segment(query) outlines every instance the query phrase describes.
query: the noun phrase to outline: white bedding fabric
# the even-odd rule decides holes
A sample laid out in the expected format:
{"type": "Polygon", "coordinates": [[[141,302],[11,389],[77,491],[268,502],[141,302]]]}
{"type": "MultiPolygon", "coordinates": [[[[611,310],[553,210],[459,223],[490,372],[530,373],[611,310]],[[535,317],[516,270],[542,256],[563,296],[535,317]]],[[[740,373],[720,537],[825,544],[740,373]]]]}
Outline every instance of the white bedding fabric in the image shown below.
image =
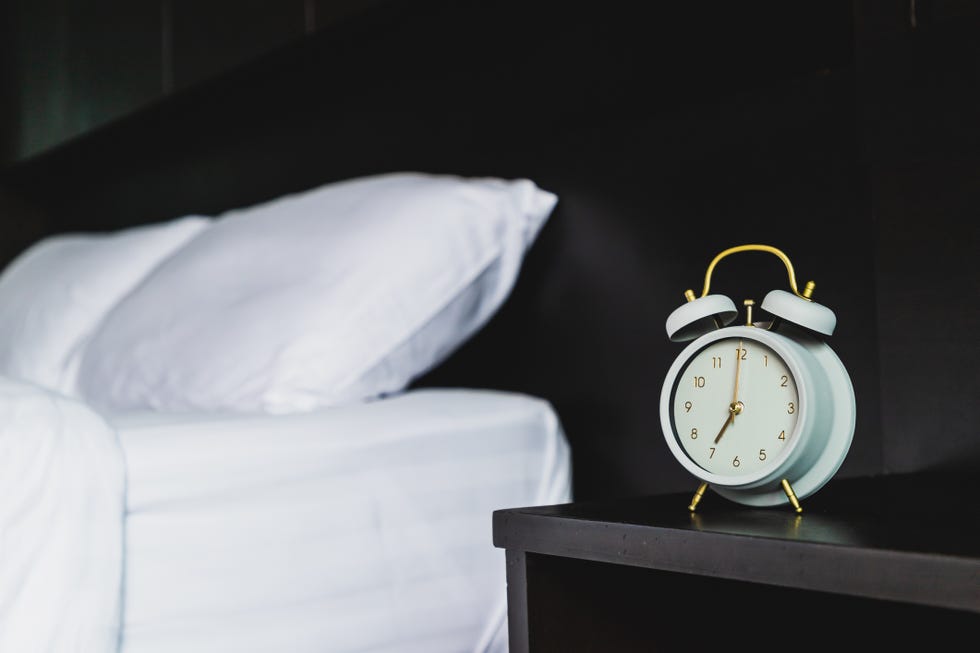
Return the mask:
{"type": "Polygon", "coordinates": [[[556,205],[557,197],[527,179],[477,178],[415,172],[394,172],[334,182],[219,214],[205,231],[160,263],[108,312],[86,345],[80,366],[79,391],[92,405],[116,410],[151,409],[166,412],[234,411],[286,414],[374,399],[404,390],[410,382],[445,359],[489,320],[508,297],[522,268],[524,256],[556,205]]]}
{"type": "Polygon", "coordinates": [[[52,652],[109,653],[117,650],[120,622],[125,484],[123,458],[115,433],[101,417],[86,406],[33,385],[0,377],[0,653],[52,652]]]}
{"type": "Polygon", "coordinates": [[[427,652],[505,651],[507,647],[504,555],[492,545],[491,511],[499,508],[560,503],[570,500],[570,453],[558,419],[546,401],[522,395],[476,390],[418,390],[379,401],[293,415],[247,416],[135,414],[102,418],[82,405],[21,384],[2,385],[0,501],[0,651],[168,652],[327,651],[427,652]],[[125,527],[125,557],[120,553],[125,527]]]}

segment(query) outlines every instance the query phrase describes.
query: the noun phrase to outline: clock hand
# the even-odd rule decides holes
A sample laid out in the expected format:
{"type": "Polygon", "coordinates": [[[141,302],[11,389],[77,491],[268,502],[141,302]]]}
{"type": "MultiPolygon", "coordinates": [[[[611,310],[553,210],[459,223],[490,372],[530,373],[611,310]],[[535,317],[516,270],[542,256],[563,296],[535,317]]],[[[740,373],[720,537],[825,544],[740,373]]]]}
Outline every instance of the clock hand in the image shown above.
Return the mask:
{"type": "Polygon", "coordinates": [[[718,444],[728,426],[733,423],[735,412],[730,410],[729,416],[726,420],[718,434],[714,440],[714,444],[718,444]]]}
{"type": "Polygon", "coordinates": [[[736,364],[733,399],[729,409],[732,413],[731,418],[734,423],[734,415],[739,412],[741,412],[741,406],[736,412],[736,406],[740,404],[738,399],[740,372],[740,366],[743,341],[739,339],[739,344],[736,353],[736,364]]]}
{"type": "Polygon", "coordinates": [[[729,406],[729,415],[718,434],[714,440],[714,444],[718,444],[729,425],[734,423],[735,415],[741,413],[744,405],[740,402],[735,402],[729,406]]]}
{"type": "Polygon", "coordinates": [[[718,444],[730,424],[734,424],[736,414],[741,413],[744,406],[738,399],[740,372],[740,366],[743,340],[739,340],[739,345],[736,351],[736,364],[733,399],[729,407],[729,416],[714,440],[714,444],[718,444]]]}

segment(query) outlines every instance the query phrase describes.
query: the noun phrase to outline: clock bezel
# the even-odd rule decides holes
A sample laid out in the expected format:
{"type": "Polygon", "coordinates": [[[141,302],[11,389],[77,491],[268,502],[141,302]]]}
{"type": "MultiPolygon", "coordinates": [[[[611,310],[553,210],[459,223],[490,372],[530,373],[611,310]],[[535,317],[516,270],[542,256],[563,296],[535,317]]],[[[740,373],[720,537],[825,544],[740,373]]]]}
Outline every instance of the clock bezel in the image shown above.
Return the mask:
{"type": "Polygon", "coordinates": [[[810,443],[807,434],[813,430],[815,397],[814,380],[803,363],[799,346],[790,339],[760,327],[750,326],[736,326],[722,328],[701,336],[687,345],[675,360],[668,372],[661,393],[661,419],[664,436],[672,454],[693,476],[714,486],[736,490],[746,490],[778,484],[788,469],[792,469],[810,443]],[[754,473],[729,475],[708,471],[694,461],[680,443],[673,419],[673,401],[680,375],[695,356],[703,349],[715,342],[732,338],[758,342],[768,347],[781,357],[794,380],[799,398],[799,415],[786,447],[773,461],[754,473]]]}

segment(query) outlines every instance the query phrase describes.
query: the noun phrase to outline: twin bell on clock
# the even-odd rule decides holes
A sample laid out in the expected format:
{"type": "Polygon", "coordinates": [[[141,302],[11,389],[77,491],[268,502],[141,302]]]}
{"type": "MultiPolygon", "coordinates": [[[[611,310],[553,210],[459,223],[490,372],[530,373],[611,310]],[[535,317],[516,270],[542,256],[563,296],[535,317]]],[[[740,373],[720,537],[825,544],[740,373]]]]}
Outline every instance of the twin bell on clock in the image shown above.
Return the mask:
{"type": "Polygon", "coordinates": [[[788,506],[802,513],[801,500],[821,489],[836,473],[848,453],[855,429],[856,401],[849,373],[826,341],[837,325],[834,312],[812,300],[815,283],[809,281],[800,293],[791,261],[782,251],[767,245],[750,244],[733,247],[718,254],[708,265],[700,298],[690,289],[684,294],[688,301],[670,314],[665,325],[669,339],[676,342],[689,342],[670,367],[661,392],[660,417],[667,445],[680,464],[701,482],[688,508],[694,512],[709,486],[715,493],[740,504],[757,507],[788,506]],[[771,320],[753,322],[754,300],[744,299],[745,319],[734,325],[740,311],[730,297],[710,293],[711,276],[717,263],[729,255],[750,251],[768,252],[779,257],[787,269],[790,291],[776,289],[767,294],[759,307],[771,320]]]}

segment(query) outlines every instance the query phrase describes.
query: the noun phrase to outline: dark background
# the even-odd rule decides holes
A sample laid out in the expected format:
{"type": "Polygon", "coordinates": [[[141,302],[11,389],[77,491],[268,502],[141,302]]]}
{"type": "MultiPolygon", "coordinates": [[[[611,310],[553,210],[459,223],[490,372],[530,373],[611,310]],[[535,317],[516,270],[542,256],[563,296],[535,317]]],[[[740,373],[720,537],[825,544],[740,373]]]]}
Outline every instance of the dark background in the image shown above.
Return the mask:
{"type": "MultiPolygon", "coordinates": [[[[497,388],[533,393],[554,403],[573,446],[577,498],[684,490],[693,484],[664,445],[657,414],[661,381],[681,346],[667,342],[664,321],[690,287],[700,292],[706,265],[723,248],[756,241],[780,247],[793,260],[800,282],[817,281],[815,299],[837,312],[838,328],[830,343],[851,372],[858,401],[856,439],[840,473],[843,477],[935,469],[974,475],[980,465],[977,394],[978,336],[977,219],[980,195],[980,6],[953,0],[663,3],[531,1],[291,2],[47,0],[5,5],[0,198],[4,262],[44,234],[68,230],[104,230],[196,213],[214,213],[356,175],[408,169],[471,175],[526,176],[559,195],[559,206],[532,249],[511,299],[485,330],[417,384],[497,388]]],[[[759,301],[770,288],[787,288],[785,270],[774,256],[746,254],[726,260],[714,274],[713,291],[759,301]]]]}

